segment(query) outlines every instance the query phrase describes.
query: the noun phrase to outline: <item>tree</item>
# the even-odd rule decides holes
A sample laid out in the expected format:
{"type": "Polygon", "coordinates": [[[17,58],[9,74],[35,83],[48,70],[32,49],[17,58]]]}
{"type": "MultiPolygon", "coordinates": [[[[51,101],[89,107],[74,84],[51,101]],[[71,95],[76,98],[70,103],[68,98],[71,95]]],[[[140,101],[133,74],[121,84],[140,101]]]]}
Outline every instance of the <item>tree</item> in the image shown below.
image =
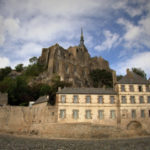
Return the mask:
{"type": "Polygon", "coordinates": [[[12,71],[11,67],[7,67],[0,69],[0,81],[4,79],[4,77],[5,77],[12,71]]]}
{"type": "Polygon", "coordinates": [[[112,82],[113,84],[112,79],[112,73],[105,70],[95,69],[96,70],[92,70],[89,75],[90,78],[93,84],[93,86],[97,88],[98,87],[104,87],[102,86],[112,87],[112,82]]]}
{"type": "Polygon", "coordinates": [[[117,77],[117,81],[118,81],[123,78],[123,75],[118,75],[117,77]]]}
{"type": "Polygon", "coordinates": [[[18,64],[15,68],[17,72],[22,72],[24,68],[23,69],[23,64],[18,64]]]}
{"type": "Polygon", "coordinates": [[[132,71],[142,77],[146,79],[146,73],[144,72],[145,71],[140,68],[132,68],[132,71]]]}
{"type": "Polygon", "coordinates": [[[45,84],[41,84],[40,91],[40,96],[49,95],[51,90],[51,87],[49,85],[45,84]]]}
{"type": "Polygon", "coordinates": [[[30,58],[29,61],[31,64],[37,64],[38,60],[38,58],[34,56],[35,57],[30,58]]]}

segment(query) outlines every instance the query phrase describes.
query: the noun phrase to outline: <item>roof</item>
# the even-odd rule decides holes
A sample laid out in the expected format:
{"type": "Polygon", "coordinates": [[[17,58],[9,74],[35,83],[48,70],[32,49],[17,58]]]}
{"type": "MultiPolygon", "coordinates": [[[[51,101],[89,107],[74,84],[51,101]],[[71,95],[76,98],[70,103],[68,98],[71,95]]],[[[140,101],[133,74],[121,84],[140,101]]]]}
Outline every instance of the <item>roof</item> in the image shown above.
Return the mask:
{"type": "Polygon", "coordinates": [[[119,83],[122,84],[148,84],[149,83],[147,79],[146,81],[146,79],[131,71],[128,71],[127,74],[128,75],[126,75],[121,79],[117,82],[119,83]]]}
{"type": "Polygon", "coordinates": [[[112,89],[114,88],[105,88],[107,89],[101,88],[64,88],[62,89],[60,90],[62,91],[58,91],[57,94],[112,94],[112,95],[117,93],[112,89]]]}
{"type": "Polygon", "coordinates": [[[49,98],[46,97],[48,96],[42,96],[38,98],[33,105],[45,102],[48,102],[49,98]]]}

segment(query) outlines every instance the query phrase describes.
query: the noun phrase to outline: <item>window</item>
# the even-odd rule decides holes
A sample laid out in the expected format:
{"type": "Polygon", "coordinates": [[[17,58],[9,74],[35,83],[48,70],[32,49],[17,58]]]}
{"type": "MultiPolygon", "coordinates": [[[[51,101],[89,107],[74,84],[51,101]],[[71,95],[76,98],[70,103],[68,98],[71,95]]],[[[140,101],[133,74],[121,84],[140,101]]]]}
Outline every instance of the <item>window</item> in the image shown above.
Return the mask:
{"type": "Polygon", "coordinates": [[[144,118],[145,118],[145,110],[141,110],[141,117],[144,118]]]}
{"type": "Polygon", "coordinates": [[[142,86],[138,86],[139,92],[142,92],[142,86]]]}
{"type": "Polygon", "coordinates": [[[79,110],[73,110],[73,119],[78,119],[79,117],[79,110]]]}
{"type": "Polygon", "coordinates": [[[134,88],[133,85],[131,85],[129,86],[130,92],[134,92],[134,88]]]}
{"type": "Polygon", "coordinates": [[[131,113],[132,113],[132,117],[133,119],[136,118],[136,110],[132,110],[131,113]]]}
{"type": "Polygon", "coordinates": [[[102,96],[98,96],[98,103],[102,104],[103,102],[103,97],[102,96]]]}
{"type": "Polygon", "coordinates": [[[125,104],[126,102],[126,97],[124,96],[122,96],[122,104],[125,104]]]}
{"type": "Polygon", "coordinates": [[[116,118],[116,114],[115,110],[111,110],[110,113],[110,117],[111,119],[115,119],[116,118]]]}
{"type": "Polygon", "coordinates": [[[75,95],[73,97],[73,103],[78,103],[78,97],[79,96],[75,95]]]}
{"type": "Polygon", "coordinates": [[[132,104],[136,103],[135,102],[135,96],[130,96],[131,105],[132,104]]]}
{"type": "Polygon", "coordinates": [[[66,101],[66,97],[67,96],[63,95],[61,97],[61,103],[65,103],[66,101]]]}
{"type": "Polygon", "coordinates": [[[121,91],[124,92],[125,92],[125,85],[121,85],[121,91]]]}
{"type": "Polygon", "coordinates": [[[139,99],[140,103],[144,103],[144,99],[143,96],[140,96],[139,99]]]}
{"type": "Polygon", "coordinates": [[[100,119],[104,119],[104,110],[99,110],[98,113],[98,118],[100,119]]]}
{"type": "Polygon", "coordinates": [[[114,96],[110,96],[110,103],[113,104],[115,103],[114,96]]]}
{"type": "Polygon", "coordinates": [[[62,119],[66,117],[66,111],[67,110],[64,109],[60,110],[60,118],[62,118],[62,119]]]}
{"type": "Polygon", "coordinates": [[[150,89],[148,85],[146,85],[146,91],[149,92],[150,92],[150,89]]]}
{"type": "Polygon", "coordinates": [[[90,103],[91,101],[91,97],[90,96],[86,96],[86,103],[90,103]]]}
{"type": "Polygon", "coordinates": [[[91,119],[92,118],[91,115],[91,110],[86,110],[86,116],[85,114],[86,119],[91,119]]]}
{"type": "Polygon", "coordinates": [[[148,96],[147,99],[147,103],[150,103],[150,96],[148,96]]]}

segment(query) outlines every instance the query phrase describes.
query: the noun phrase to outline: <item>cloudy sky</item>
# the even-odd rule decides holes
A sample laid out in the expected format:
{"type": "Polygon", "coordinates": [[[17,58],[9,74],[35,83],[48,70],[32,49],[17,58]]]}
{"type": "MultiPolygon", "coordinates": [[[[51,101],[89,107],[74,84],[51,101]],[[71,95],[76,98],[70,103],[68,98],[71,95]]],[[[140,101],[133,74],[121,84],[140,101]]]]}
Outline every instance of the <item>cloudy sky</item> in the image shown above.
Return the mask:
{"type": "Polygon", "coordinates": [[[138,67],[143,69],[150,78],[150,0],[0,0],[0,68],[7,66],[11,66],[13,67],[17,64],[22,63],[27,65],[29,58],[35,56],[39,57],[41,53],[41,48],[51,46],[57,43],[65,48],[79,44],[81,26],[83,27],[84,33],[85,44],[91,56],[101,56],[109,61],[111,68],[116,70],[118,74],[125,74],[126,68],[138,67]]]}

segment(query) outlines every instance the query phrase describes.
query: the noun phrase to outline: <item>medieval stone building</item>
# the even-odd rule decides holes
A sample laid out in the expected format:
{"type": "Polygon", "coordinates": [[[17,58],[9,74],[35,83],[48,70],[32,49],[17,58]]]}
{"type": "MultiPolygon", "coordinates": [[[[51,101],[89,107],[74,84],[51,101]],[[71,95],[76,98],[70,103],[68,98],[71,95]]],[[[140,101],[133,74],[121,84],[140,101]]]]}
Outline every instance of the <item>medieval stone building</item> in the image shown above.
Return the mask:
{"type": "Polygon", "coordinates": [[[111,70],[109,67],[109,63],[101,57],[91,57],[85,45],[84,46],[84,41],[83,32],[81,28],[81,34],[80,43],[78,46],[70,47],[67,50],[57,44],[48,48],[43,48],[42,53],[42,54],[39,59],[40,62],[46,66],[47,66],[48,80],[52,77],[53,74],[58,74],[60,77],[62,81],[64,81],[71,82],[73,87],[87,87],[91,86],[91,84],[89,80],[89,74],[91,70],[96,69],[104,69],[108,71],[112,71],[111,70]]]}

